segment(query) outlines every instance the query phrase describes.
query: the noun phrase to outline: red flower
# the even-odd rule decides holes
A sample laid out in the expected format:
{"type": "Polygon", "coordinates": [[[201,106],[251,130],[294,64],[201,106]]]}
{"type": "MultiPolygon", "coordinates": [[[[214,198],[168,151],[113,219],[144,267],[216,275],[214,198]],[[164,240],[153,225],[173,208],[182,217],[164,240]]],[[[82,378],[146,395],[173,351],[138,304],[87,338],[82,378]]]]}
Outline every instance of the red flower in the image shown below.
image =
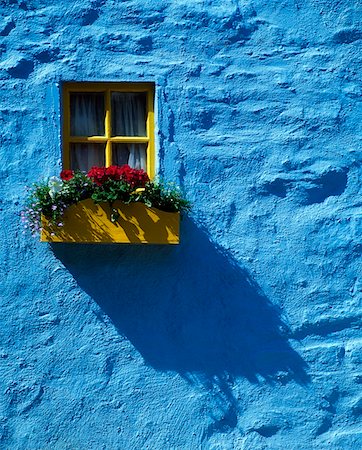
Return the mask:
{"type": "Polygon", "coordinates": [[[68,181],[72,179],[74,176],[74,171],[72,170],[62,170],[60,174],[60,178],[64,181],[68,181]]]}
{"type": "Polygon", "coordinates": [[[126,182],[133,188],[142,187],[146,186],[145,185],[149,180],[149,178],[146,172],[142,169],[134,169],[127,165],[123,165],[120,169],[121,169],[121,178],[126,182]]]}
{"type": "Polygon", "coordinates": [[[90,178],[98,185],[102,185],[108,178],[106,174],[106,168],[93,166],[88,172],[87,175],[90,178]]]}
{"type": "Polygon", "coordinates": [[[147,173],[142,169],[133,169],[128,165],[118,166],[114,165],[107,168],[103,167],[97,167],[95,166],[90,169],[87,175],[94,182],[98,185],[102,185],[106,181],[110,179],[116,181],[121,180],[129,184],[132,188],[143,187],[149,180],[147,173]]]}
{"type": "Polygon", "coordinates": [[[120,180],[122,175],[122,171],[120,166],[112,165],[106,169],[106,174],[109,179],[116,180],[120,180]]]}

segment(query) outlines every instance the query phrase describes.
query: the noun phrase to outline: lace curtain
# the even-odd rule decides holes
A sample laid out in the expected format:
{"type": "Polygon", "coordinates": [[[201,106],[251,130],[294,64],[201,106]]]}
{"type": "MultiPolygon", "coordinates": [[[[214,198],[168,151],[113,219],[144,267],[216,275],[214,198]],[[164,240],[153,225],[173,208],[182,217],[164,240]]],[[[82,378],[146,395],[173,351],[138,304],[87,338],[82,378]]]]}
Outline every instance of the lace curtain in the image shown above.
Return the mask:
{"type": "MultiPolygon", "coordinates": [[[[111,98],[111,116],[112,136],[146,136],[146,95],[142,93],[129,93],[113,92],[111,98]]],[[[70,98],[71,116],[71,136],[105,136],[105,131],[104,127],[105,115],[104,93],[72,93],[70,98]]],[[[70,144],[71,168],[86,171],[94,165],[105,166],[105,144],[93,143],[70,144]]],[[[117,165],[128,164],[132,167],[146,170],[146,144],[139,144],[123,143],[121,144],[112,144],[112,162],[117,165]]]]}

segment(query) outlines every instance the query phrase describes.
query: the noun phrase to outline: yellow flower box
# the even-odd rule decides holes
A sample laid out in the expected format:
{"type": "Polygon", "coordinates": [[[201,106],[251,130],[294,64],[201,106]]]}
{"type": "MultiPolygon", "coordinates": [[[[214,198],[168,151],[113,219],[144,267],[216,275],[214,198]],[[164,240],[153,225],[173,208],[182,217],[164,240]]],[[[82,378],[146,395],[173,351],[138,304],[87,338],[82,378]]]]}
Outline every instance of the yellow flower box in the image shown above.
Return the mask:
{"type": "Polygon", "coordinates": [[[43,216],[42,221],[41,242],[83,243],[114,243],[137,244],[179,244],[179,234],[180,212],[171,213],[148,207],[142,203],[138,202],[127,205],[119,201],[113,202],[113,207],[119,214],[119,218],[113,223],[110,219],[112,211],[108,203],[95,204],[90,198],[67,208],[62,219],[63,226],[59,227],[52,224],[43,216]]]}

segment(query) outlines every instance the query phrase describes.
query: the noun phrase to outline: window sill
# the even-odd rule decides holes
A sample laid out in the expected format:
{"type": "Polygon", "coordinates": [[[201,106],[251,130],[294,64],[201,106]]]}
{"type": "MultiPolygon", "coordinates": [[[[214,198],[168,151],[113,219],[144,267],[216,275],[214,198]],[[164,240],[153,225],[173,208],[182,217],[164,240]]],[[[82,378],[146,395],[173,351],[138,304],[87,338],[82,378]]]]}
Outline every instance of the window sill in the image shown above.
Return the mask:
{"type": "Polygon", "coordinates": [[[44,216],[42,218],[41,242],[86,243],[113,243],[136,244],[179,244],[179,234],[180,212],[173,213],[161,211],[155,208],[150,208],[142,203],[134,203],[127,205],[119,201],[114,202],[113,207],[119,212],[119,217],[115,223],[111,222],[111,209],[108,203],[95,204],[90,198],[69,207],[66,211],[62,220],[63,226],[54,228],[44,216]]]}

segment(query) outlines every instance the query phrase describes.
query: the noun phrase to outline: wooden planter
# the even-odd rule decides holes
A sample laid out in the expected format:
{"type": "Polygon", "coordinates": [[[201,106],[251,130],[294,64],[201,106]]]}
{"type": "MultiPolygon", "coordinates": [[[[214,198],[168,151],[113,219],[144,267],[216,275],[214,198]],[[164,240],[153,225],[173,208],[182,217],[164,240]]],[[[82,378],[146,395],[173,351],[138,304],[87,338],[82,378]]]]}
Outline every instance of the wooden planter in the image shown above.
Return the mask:
{"type": "Polygon", "coordinates": [[[118,212],[120,216],[115,223],[110,222],[111,209],[108,203],[95,204],[90,198],[68,207],[62,220],[63,226],[59,227],[53,225],[43,216],[42,223],[41,242],[83,243],[113,243],[136,244],[179,244],[179,233],[180,213],[171,213],[148,207],[142,203],[134,203],[127,205],[119,201],[114,202],[113,206],[118,212]]]}

